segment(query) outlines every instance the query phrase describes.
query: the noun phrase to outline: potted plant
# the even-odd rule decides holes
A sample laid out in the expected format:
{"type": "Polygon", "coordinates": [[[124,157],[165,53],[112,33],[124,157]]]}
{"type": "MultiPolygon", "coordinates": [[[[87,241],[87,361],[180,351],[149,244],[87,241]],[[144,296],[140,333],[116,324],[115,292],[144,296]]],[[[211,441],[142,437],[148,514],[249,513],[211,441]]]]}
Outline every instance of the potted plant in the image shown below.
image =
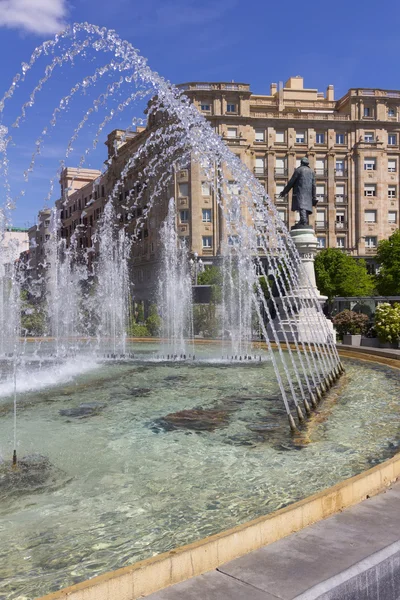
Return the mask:
{"type": "Polygon", "coordinates": [[[333,323],[339,335],[342,339],[344,345],[360,346],[362,334],[365,332],[368,326],[369,319],[367,315],[348,310],[344,310],[333,318],[333,323]]]}
{"type": "Polygon", "coordinates": [[[400,304],[396,303],[392,305],[388,303],[383,303],[377,306],[375,314],[375,327],[380,343],[380,347],[396,348],[399,346],[400,336],[400,304]]]}

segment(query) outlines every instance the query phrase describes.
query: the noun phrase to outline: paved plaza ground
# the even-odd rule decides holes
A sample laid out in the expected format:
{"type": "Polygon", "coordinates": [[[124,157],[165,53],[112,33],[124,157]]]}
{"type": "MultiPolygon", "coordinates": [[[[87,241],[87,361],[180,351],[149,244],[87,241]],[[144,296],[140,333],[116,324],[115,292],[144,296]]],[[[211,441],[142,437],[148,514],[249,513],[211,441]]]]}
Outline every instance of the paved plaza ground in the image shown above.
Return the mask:
{"type": "Polygon", "coordinates": [[[396,483],[388,490],[353,507],[304,529],[294,534],[224,565],[216,570],[170,587],[149,596],[148,600],[372,600],[398,600],[400,596],[400,483],[396,483]]]}

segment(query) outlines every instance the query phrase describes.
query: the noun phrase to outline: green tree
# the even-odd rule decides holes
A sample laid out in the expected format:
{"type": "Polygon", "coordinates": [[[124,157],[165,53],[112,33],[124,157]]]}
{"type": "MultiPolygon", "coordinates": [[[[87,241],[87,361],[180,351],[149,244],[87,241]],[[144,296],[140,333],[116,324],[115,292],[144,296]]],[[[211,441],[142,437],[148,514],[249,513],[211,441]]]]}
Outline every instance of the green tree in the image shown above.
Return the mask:
{"type": "Polygon", "coordinates": [[[23,334],[27,334],[29,336],[40,336],[44,334],[46,326],[46,315],[42,303],[38,302],[34,303],[29,298],[28,294],[25,290],[21,292],[21,326],[23,334]]]}
{"type": "Polygon", "coordinates": [[[354,258],[337,249],[328,248],[320,252],[315,259],[315,266],[316,280],[318,288],[322,294],[328,297],[328,301],[331,302],[335,296],[366,296],[374,294],[375,282],[374,277],[368,274],[365,261],[361,259],[354,258]]]}
{"type": "Polygon", "coordinates": [[[217,304],[222,301],[222,292],[223,276],[220,268],[216,266],[206,266],[203,272],[199,273],[197,279],[198,285],[207,285],[211,286],[211,302],[217,304]]]}
{"type": "Polygon", "coordinates": [[[383,240],[379,243],[376,257],[380,267],[379,273],[376,278],[376,286],[380,295],[391,296],[400,295],[400,229],[397,229],[387,240],[383,240]]]}
{"type": "Polygon", "coordinates": [[[156,305],[152,304],[149,308],[149,314],[146,320],[146,326],[151,336],[155,337],[159,335],[161,331],[162,323],[161,317],[159,316],[156,305]]]}

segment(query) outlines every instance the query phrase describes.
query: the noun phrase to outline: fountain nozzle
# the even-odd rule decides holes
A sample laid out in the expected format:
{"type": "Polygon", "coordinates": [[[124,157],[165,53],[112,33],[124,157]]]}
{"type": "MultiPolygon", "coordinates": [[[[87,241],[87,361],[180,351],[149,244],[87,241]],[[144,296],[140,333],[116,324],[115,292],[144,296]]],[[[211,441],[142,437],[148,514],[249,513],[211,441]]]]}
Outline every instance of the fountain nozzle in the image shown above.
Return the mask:
{"type": "Polygon", "coordinates": [[[16,449],[14,449],[13,454],[13,456],[12,465],[14,469],[17,467],[17,456],[16,449]]]}

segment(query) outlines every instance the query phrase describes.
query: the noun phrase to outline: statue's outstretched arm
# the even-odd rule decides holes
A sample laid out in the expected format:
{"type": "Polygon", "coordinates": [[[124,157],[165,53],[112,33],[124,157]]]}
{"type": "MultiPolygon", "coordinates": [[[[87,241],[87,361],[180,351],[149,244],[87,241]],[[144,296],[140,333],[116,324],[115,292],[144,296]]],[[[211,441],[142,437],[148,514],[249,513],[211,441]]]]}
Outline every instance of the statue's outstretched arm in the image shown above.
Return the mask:
{"type": "Polygon", "coordinates": [[[293,187],[298,177],[298,173],[296,169],[291,178],[283,190],[280,194],[281,197],[286,196],[288,193],[293,187]]]}

